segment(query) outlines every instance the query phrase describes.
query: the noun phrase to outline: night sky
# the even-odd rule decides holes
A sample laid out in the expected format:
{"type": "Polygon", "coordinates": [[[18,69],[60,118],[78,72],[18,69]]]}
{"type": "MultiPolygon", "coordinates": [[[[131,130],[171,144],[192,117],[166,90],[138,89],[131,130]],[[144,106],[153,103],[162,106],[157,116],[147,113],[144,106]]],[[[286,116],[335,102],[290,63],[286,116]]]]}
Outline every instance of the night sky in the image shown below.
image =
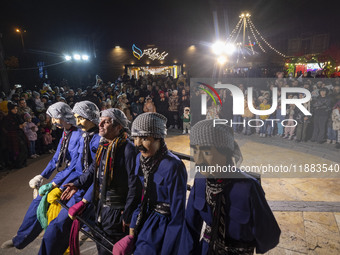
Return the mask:
{"type": "Polygon", "coordinates": [[[203,41],[210,42],[215,40],[215,36],[212,11],[218,10],[219,26],[222,37],[226,35],[226,25],[228,22],[230,31],[235,26],[242,11],[250,11],[252,15],[252,20],[257,27],[268,40],[277,36],[291,38],[302,33],[330,32],[334,40],[338,35],[337,14],[340,8],[334,2],[328,1],[265,0],[255,1],[226,1],[219,0],[211,1],[194,0],[152,1],[88,1],[60,0],[56,1],[46,0],[7,0],[1,1],[0,14],[0,31],[3,35],[3,42],[8,55],[21,47],[19,35],[14,32],[16,26],[27,30],[24,34],[25,44],[28,49],[43,50],[59,53],[78,44],[80,40],[90,40],[99,48],[111,48],[115,45],[130,45],[134,43],[145,44],[154,44],[159,42],[182,43],[190,44],[203,41]]]}

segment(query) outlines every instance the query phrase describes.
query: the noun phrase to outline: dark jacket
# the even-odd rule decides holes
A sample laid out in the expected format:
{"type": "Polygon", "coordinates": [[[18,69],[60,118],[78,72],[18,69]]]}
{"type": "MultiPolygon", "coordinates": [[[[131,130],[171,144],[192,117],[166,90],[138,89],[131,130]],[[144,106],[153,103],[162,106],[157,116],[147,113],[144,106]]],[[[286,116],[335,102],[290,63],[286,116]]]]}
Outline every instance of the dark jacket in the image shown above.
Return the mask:
{"type": "MultiPolygon", "coordinates": [[[[136,150],[134,144],[128,139],[116,152],[114,162],[114,166],[113,170],[114,176],[112,181],[110,187],[106,187],[106,196],[108,199],[113,192],[117,197],[118,203],[125,203],[123,217],[125,223],[130,223],[132,214],[140,201],[141,187],[137,182],[137,178],[134,172],[135,166],[136,150]]],[[[105,162],[107,153],[106,152],[102,154],[100,161],[100,165],[98,169],[98,176],[95,176],[96,162],[93,162],[86,173],[82,174],[74,183],[77,188],[88,189],[94,181],[95,177],[101,183],[100,179],[105,165],[101,162],[105,162]]],[[[99,201],[96,197],[91,200],[95,202],[95,206],[106,201],[99,201]]],[[[95,189],[92,195],[99,194],[95,189]]]]}
{"type": "MultiPolygon", "coordinates": [[[[256,253],[264,253],[273,248],[278,244],[281,231],[267,202],[262,188],[256,180],[249,176],[241,173],[245,178],[232,178],[230,183],[227,184],[223,192],[226,202],[224,210],[227,212],[224,222],[228,223],[226,226],[226,241],[233,240],[256,247],[256,253]]],[[[213,218],[211,208],[206,200],[206,178],[202,175],[198,173],[195,179],[194,185],[190,193],[189,199],[187,204],[185,220],[181,237],[180,250],[182,254],[192,254],[203,255],[207,254],[208,248],[208,243],[202,239],[200,242],[200,237],[203,221],[208,225],[212,227],[213,218]]]]}

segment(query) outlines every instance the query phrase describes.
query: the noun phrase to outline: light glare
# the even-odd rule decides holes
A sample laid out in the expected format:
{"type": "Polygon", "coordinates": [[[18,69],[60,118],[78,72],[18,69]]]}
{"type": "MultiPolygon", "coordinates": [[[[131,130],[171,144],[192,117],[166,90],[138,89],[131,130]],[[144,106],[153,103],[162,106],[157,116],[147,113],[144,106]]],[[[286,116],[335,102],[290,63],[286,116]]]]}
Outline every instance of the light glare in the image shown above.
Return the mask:
{"type": "Polygon", "coordinates": [[[89,56],[87,55],[82,55],[82,60],[86,61],[89,60],[89,56]]]}
{"type": "Polygon", "coordinates": [[[229,55],[232,55],[236,50],[236,49],[235,45],[231,43],[227,43],[224,48],[224,52],[229,55]]]}
{"type": "Polygon", "coordinates": [[[224,51],[224,43],[220,41],[215,42],[212,46],[212,50],[214,54],[219,55],[224,51]]]}
{"type": "Polygon", "coordinates": [[[78,54],[74,54],[73,57],[75,60],[80,60],[81,58],[82,57],[78,54]]]}
{"type": "Polygon", "coordinates": [[[218,57],[217,62],[218,60],[218,63],[222,65],[226,63],[227,59],[223,56],[219,56],[221,57],[218,57]]]}

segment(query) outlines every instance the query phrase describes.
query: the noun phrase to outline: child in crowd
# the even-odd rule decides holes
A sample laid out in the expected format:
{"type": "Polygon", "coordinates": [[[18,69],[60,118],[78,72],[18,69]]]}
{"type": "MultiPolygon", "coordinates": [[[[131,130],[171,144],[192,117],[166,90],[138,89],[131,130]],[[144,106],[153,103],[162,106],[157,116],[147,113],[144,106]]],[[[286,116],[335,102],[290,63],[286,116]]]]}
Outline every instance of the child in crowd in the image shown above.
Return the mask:
{"type": "Polygon", "coordinates": [[[24,119],[26,123],[26,125],[24,125],[24,132],[29,142],[29,153],[31,158],[35,158],[40,157],[38,156],[40,155],[36,154],[35,145],[37,139],[37,135],[38,127],[32,122],[32,118],[30,114],[29,113],[25,113],[24,115],[24,119]]]}
{"type": "Polygon", "coordinates": [[[186,130],[190,135],[190,124],[191,118],[190,109],[189,107],[185,107],[184,110],[184,112],[182,116],[181,117],[181,118],[183,122],[183,134],[186,134],[186,130]]]}
{"type": "Polygon", "coordinates": [[[215,105],[215,104],[213,100],[210,100],[211,104],[208,108],[207,110],[206,119],[219,119],[220,109],[219,105],[215,105]]]}
{"type": "Polygon", "coordinates": [[[145,112],[156,112],[156,108],[153,102],[151,97],[149,95],[147,98],[146,96],[146,101],[144,105],[143,110],[145,112]]]}
{"type": "Polygon", "coordinates": [[[291,140],[293,139],[296,126],[294,126],[294,123],[296,123],[292,120],[295,120],[295,105],[291,104],[287,110],[287,115],[286,115],[288,120],[286,124],[285,122],[285,136],[283,138],[291,140]]]}
{"type": "Polygon", "coordinates": [[[49,121],[46,120],[46,118],[45,114],[40,114],[39,116],[40,122],[41,120],[40,130],[42,137],[42,151],[45,152],[47,151],[51,154],[55,152],[55,151],[53,148],[53,141],[51,125],[50,125],[49,121]]]}
{"type": "Polygon", "coordinates": [[[284,134],[284,128],[282,124],[281,123],[285,118],[286,117],[282,115],[281,104],[281,103],[279,100],[276,112],[276,119],[280,120],[278,121],[277,122],[277,136],[278,136],[282,137],[284,134]]]}
{"type": "Polygon", "coordinates": [[[41,101],[40,94],[38,92],[34,91],[33,93],[35,105],[36,105],[36,111],[40,113],[44,111],[45,109],[44,103],[41,101]]]}

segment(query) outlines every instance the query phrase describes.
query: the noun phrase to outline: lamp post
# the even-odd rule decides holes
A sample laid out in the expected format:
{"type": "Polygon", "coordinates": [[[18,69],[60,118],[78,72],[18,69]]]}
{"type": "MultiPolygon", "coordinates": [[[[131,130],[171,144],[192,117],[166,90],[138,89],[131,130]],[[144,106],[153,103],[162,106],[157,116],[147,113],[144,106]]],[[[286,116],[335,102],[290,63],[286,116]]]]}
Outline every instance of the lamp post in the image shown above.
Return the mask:
{"type": "Polygon", "coordinates": [[[15,31],[20,34],[22,47],[23,47],[23,51],[25,51],[25,47],[24,43],[23,34],[22,33],[27,31],[25,30],[23,30],[23,31],[18,28],[15,30],[15,31]]]}

